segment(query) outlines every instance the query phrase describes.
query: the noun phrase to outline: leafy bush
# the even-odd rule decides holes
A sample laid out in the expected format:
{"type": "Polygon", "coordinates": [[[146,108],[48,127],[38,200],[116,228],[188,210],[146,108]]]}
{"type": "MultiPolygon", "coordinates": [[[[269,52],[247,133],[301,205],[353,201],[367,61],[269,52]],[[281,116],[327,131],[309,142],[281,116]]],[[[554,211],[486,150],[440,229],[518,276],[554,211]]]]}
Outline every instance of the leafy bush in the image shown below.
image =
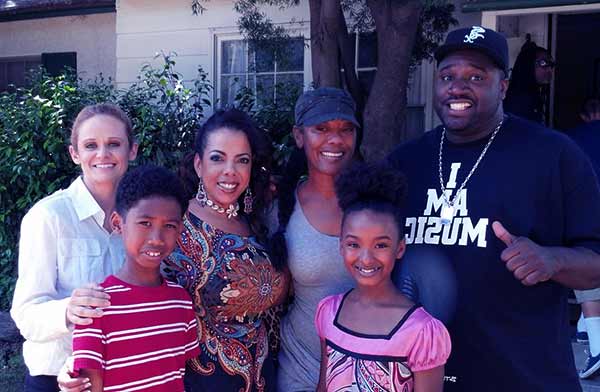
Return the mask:
{"type": "Polygon", "coordinates": [[[173,169],[178,165],[182,157],[193,144],[194,134],[194,129],[205,116],[205,109],[211,105],[209,97],[212,87],[205,72],[199,66],[198,74],[191,87],[185,87],[182,75],[175,71],[175,62],[172,55],[160,54],[164,64],[160,68],[155,68],[150,65],[144,65],[137,82],[128,89],[120,94],[117,102],[128,114],[132,120],[137,139],[140,145],[138,157],[135,164],[140,164],[150,162],[173,169]]]}
{"type": "Polygon", "coordinates": [[[191,87],[185,87],[181,75],[176,72],[173,56],[161,54],[163,65],[157,69],[148,65],[143,68],[137,82],[124,91],[116,90],[111,81],[100,77],[92,81],[77,80],[72,74],[58,77],[51,77],[40,71],[32,74],[30,88],[20,88],[12,93],[0,93],[0,311],[10,308],[16,275],[17,247],[20,221],[25,213],[35,202],[57,190],[68,186],[78,173],[78,168],[70,159],[67,149],[71,123],[81,108],[86,105],[101,102],[112,102],[121,106],[131,117],[140,146],[140,154],[136,164],[151,162],[171,168],[175,167],[193,139],[193,129],[204,116],[205,107],[210,104],[208,98],[211,87],[205,72],[199,67],[197,78],[191,87]]]}
{"type": "Polygon", "coordinates": [[[264,129],[271,139],[274,147],[273,155],[275,172],[282,168],[287,161],[295,144],[291,131],[294,124],[294,109],[296,100],[302,92],[301,87],[293,83],[279,83],[274,87],[277,92],[277,99],[270,100],[263,102],[260,106],[256,104],[256,96],[252,90],[248,88],[243,88],[238,91],[235,98],[234,105],[238,108],[251,114],[252,117],[260,128],[264,129]]]}

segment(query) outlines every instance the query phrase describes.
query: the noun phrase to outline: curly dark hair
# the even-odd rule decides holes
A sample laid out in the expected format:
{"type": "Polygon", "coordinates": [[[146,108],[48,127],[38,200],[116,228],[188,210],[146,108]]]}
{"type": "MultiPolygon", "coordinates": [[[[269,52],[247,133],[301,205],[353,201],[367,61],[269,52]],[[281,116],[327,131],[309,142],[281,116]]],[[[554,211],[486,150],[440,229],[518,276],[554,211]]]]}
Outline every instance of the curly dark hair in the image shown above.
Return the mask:
{"type": "Polygon", "coordinates": [[[155,197],[173,198],[181,208],[181,216],[187,209],[189,200],[185,197],[182,183],[175,174],[164,168],[153,165],[143,165],[130,170],[121,180],[117,188],[115,209],[118,214],[125,219],[127,212],[137,204],[140,200],[155,197]]]}
{"type": "Polygon", "coordinates": [[[400,239],[404,236],[405,214],[405,206],[407,191],[407,182],[404,175],[385,161],[370,163],[355,163],[343,171],[336,180],[335,187],[338,203],[343,212],[342,227],[349,213],[365,210],[392,215],[398,228],[400,239]]]}
{"type": "MultiPolygon", "coordinates": [[[[202,156],[204,152],[210,134],[221,129],[229,129],[245,133],[250,145],[252,154],[252,166],[249,186],[253,195],[253,210],[250,214],[240,211],[241,216],[246,219],[254,234],[261,243],[266,243],[267,230],[264,217],[269,193],[271,166],[271,143],[266,133],[257,127],[248,114],[235,108],[218,110],[201,126],[196,129],[193,151],[189,153],[183,158],[179,170],[179,175],[184,184],[186,198],[191,199],[196,194],[199,180],[194,168],[194,154],[202,156]]],[[[244,194],[237,200],[242,206],[244,194]]]]}

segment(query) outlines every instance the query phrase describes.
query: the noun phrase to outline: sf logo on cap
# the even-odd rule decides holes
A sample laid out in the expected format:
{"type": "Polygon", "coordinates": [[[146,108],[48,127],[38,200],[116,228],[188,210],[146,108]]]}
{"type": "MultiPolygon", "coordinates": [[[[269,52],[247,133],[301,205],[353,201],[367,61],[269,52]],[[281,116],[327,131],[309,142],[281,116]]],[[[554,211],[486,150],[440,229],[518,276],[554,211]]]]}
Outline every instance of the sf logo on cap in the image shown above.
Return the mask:
{"type": "Polygon", "coordinates": [[[469,35],[465,35],[465,39],[464,42],[467,43],[473,43],[475,39],[480,38],[485,38],[483,34],[481,34],[485,32],[485,29],[481,27],[477,26],[473,26],[471,31],[469,35]]]}

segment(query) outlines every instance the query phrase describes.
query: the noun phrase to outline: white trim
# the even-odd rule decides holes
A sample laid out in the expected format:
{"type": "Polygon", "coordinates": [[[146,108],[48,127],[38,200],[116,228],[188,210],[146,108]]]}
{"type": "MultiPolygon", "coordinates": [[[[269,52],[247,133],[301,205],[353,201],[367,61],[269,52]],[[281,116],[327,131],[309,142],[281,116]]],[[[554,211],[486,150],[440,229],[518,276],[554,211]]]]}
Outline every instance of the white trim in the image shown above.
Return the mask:
{"type": "Polygon", "coordinates": [[[435,85],[436,69],[435,60],[430,61],[425,60],[420,63],[421,77],[421,95],[424,107],[424,132],[434,128],[439,122],[436,116],[433,104],[433,96],[435,93],[434,89],[435,85]]]}
{"type": "Polygon", "coordinates": [[[516,9],[512,9],[492,11],[482,11],[482,25],[484,15],[487,14],[498,16],[507,15],[517,15],[539,13],[569,13],[573,12],[578,13],[586,13],[592,11],[596,11],[600,10],[600,3],[596,3],[592,4],[583,4],[559,6],[516,9]]]}
{"type": "MultiPolygon", "coordinates": [[[[209,31],[212,38],[211,43],[212,47],[209,48],[209,60],[212,65],[212,75],[213,85],[212,100],[214,106],[220,99],[221,77],[220,67],[222,58],[221,53],[221,42],[224,40],[244,40],[237,26],[228,26],[226,27],[210,27],[209,31]]],[[[306,90],[312,82],[312,66],[310,46],[310,36],[309,23],[303,20],[299,21],[295,21],[274,24],[278,26],[284,26],[294,39],[294,35],[304,37],[304,53],[303,76],[303,89],[306,90]]]]}
{"type": "Polygon", "coordinates": [[[481,21],[481,26],[486,28],[495,29],[497,28],[497,17],[506,15],[517,16],[515,15],[538,14],[548,14],[571,13],[584,13],[596,11],[600,11],[600,3],[596,3],[592,4],[583,4],[548,7],[529,8],[519,9],[514,9],[491,11],[482,11],[481,21]]]}
{"type": "MultiPolygon", "coordinates": [[[[213,103],[220,103],[221,93],[221,72],[222,50],[222,43],[226,41],[240,41],[245,40],[237,28],[215,28],[210,30],[213,38],[211,52],[213,57],[211,61],[213,65],[213,82],[214,86],[213,93],[213,103]]],[[[258,76],[263,75],[272,75],[299,74],[302,72],[303,78],[303,89],[307,89],[312,81],[311,77],[312,73],[310,54],[310,47],[306,45],[307,39],[306,37],[308,32],[307,28],[290,28],[291,38],[296,39],[302,37],[304,41],[303,49],[304,53],[303,58],[303,70],[301,71],[278,71],[276,64],[273,72],[252,72],[232,73],[227,75],[236,76],[234,75],[246,76],[250,74],[258,76]]]]}
{"type": "MultiPolygon", "coordinates": [[[[535,14],[542,14],[545,16],[544,21],[544,39],[543,45],[550,48],[552,56],[556,59],[557,22],[559,14],[579,13],[588,13],[600,11],[600,3],[593,4],[584,4],[560,6],[531,8],[490,11],[483,11],[481,16],[482,22],[482,27],[489,28],[496,30],[498,26],[498,17],[503,16],[517,16],[535,14]],[[548,15],[552,15],[552,36],[548,37],[547,35],[549,24],[549,19],[548,15]]],[[[549,126],[553,128],[554,110],[554,92],[555,87],[553,78],[550,88],[550,100],[548,110],[550,114],[549,119],[549,126]]]]}
{"type": "MultiPolygon", "coordinates": [[[[556,72],[551,81],[550,87],[548,107],[549,119],[549,127],[554,128],[554,122],[555,92],[555,88],[556,72]]],[[[552,58],[557,59],[556,53],[556,49],[558,21],[558,15],[553,13],[552,18],[552,34],[549,38],[551,45],[550,44],[552,58]]],[[[546,17],[546,30],[547,32],[548,19],[546,17]]]]}
{"type": "Polygon", "coordinates": [[[24,61],[22,62],[31,61],[39,61],[41,64],[42,58],[41,54],[37,53],[39,54],[24,55],[12,56],[0,56],[0,62],[3,63],[8,63],[17,62],[24,61]]]}

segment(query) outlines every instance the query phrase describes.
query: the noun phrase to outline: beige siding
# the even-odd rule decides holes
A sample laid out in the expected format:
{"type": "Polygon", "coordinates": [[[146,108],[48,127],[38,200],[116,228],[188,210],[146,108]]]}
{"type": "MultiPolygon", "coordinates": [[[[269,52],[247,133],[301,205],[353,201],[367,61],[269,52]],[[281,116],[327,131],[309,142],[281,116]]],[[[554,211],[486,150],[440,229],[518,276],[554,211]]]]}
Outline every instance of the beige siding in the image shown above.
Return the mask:
{"type": "Polygon", "coordinates": [[[42,53],[61,52],[77,52],[78,74],[84,78],[92,78],[100,73],[114,78],[116,74],[116,58],[115,54],[116,42],[115,30],[116,16],[113,12],[104,14],[98,14],[6,22],[0,23],[0,57],[38,56],[42,53]]]}
{"type": "MultiPolygon", "coordinates": [[[[238,15],[233,9],[233,2],[229,0],[213,0],[204,4],[207,9],[203,14],[196,16],[191,13],[191,0],[169,0],[168,4],[159,0],[117,0],[117,7],[117,84],[121,86],[134,82],[143,63],[159,63],[152,59],[156,53],[164,52],[176,52],[176,70],[183,74],[185,80],[193,79],[197,73],[197,67],[201,66],[208,74],[211,81],[215,79],[215,41],[219,35],[238,34],[237,21],[238,15]]],[[[277,23],[289,23],[292,19],[298,22],[308,19],[307,1],[303,1],[304,5],[281,11],[276,8],[265,9],[271,19],[277,23]]],[[[301,27],[300,23],[295,26],[301,27]]]]}

